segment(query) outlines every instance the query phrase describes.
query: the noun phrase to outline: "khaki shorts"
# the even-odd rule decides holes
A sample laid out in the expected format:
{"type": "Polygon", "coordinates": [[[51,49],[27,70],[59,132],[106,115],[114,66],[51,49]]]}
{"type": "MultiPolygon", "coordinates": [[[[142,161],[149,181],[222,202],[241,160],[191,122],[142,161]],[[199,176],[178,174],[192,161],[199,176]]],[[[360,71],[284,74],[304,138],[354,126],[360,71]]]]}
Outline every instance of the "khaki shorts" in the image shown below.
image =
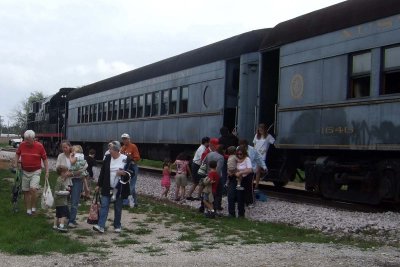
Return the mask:
{"type": "Polygon", "coordinates": [[[188,182],[187,181],[187,176],[184,174],[176,174],[175,179],[176,186],[186,186],[188,182]]]}
{"type": "Polygon", "coordinates": [[[209,203],[213,203],[214,201],[213,193],[203,193],[203,199],[204,201],[208,201],[209,203]]]}
{"type": "Polygon", "coordinates": [[[40,169],[33,172],[31,172],[23,171],[22,182],[22,191],[29,191],[32,187],[33,189],[37,189],[39,188],[41,169],[40,169]]]}

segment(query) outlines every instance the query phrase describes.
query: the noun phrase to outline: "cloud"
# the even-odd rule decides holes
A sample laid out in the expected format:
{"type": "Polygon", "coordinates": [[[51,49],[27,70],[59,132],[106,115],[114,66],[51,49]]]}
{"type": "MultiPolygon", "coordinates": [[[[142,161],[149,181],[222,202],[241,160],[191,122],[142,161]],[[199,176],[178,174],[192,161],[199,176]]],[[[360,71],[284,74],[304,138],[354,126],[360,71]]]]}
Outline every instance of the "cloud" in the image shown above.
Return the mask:
{"type": "Polygon", "coordinates": [[[106,77],[109,76],[113,76],[133,69],[133,66],[124,62],[120,61],[107,62],[103,59],[101,58],[97,60],[96,69],[99,73],[106,77]]]}

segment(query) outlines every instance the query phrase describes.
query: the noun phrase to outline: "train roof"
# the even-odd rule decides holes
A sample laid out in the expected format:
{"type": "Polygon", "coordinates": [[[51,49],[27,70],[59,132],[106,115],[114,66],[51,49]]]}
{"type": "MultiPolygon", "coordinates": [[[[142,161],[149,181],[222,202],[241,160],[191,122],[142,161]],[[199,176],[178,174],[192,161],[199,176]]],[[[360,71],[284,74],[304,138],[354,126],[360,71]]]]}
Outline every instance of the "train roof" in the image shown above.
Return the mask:
{"type": "Polygon", "coordinates": [[[197,66],[206,64],[220,60],[234,58],[246,53],[258,51],[263,38],[269,33],[270,29],[260,29],[241,34],[197,49],[142,67],[86,86],[84,86],[71,92],[68,96],[68,100],[72,100],[81,97],[123,86],[148,79],[190,68],[197,66]]]}
{"type": "Polygon", "coordinates": [[[260,47],[260,50],[268,50],[279,46],[285,44],[335,31],[376,20],[395,15],[400,13],[400,0],[348,0],[292,19],[278,24],[272,30],[269,35],[265,37],[260,47]]]}
{"type": "Polygon", "coordinates": [[[51,97],[50,102],[51,104],[55,104],[56,105],[65,101],[71,91],[72,92],[76,88],[60,88],[58,92],[51,97]]]}

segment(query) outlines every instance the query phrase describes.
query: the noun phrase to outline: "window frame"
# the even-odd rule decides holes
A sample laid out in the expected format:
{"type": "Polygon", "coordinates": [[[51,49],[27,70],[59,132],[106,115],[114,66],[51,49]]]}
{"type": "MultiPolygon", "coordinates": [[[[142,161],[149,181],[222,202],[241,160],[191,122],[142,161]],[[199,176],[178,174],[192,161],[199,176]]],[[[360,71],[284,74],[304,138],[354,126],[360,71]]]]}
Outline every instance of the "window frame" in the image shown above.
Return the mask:
{"type": "Polygon", "coordinates": [[[188,102],[189,96],[189,87],[187,86],[182,86],[181,88],[180,86],[179,103],[179,113],[188,113],[188,106],[189,100],[188,102]],[[186,90],[186,98],[183,98],[183,91],[186,90]]]}
{"type": "Polygon", "coordinates": [[[348,63],[349,68],[348,77],[348,94],[347,98],[350,99],[357,99],[361,98],[370,97],[371,95],[371,87],[372,65],[372,51],[370,50],[363,50],[365,51],[361,51],[354,53],[349,54],[349,65],[348,63]],[[363,71],[354,73],[353,66],[354,68],[354,60],[356,56],[359,56],[364,54],[369,54],[370,60],[370,67],[369,71],[363,71]],[[364,80],[368,80],[368,94],[365,94],[365,87],[361,87],[360,91],[360,95],[357,95],[355,87],[358,83],[362,85],[363,81],[366,84],[364,80]]]}
{"type": "Polygon", "coordinates": [[[172,114],[177,114],[178,110],[177,111],[178,99],[178,88],[172,88],[170,91],[169,109],[169,114],[174,115],[172,114]],[[174,95],[174,93],[176,93],[175,96],[174,95]],[[175,99],[174,101],[173,96],[175,99]]]}
{"type": "Polygon", "coordinates": [[[168,89],[161,91],[161,102],[160,115],[168,115],[169,109],[169,98],[170,90],[168,89]],[[166,94],[166,99],[165,97],[166,94]]]}
{"type": "MultiPolygon", "coordinates": [[[[400,49],[400,44],[394,44],[396,45],[386,46],[388,47],[383,47],[381,51],[381,70],[380,75],[381,81],[379,94],[383,96],[393,95],[398,94],[400,94],[400,86],[397,90],[392,90],[389,88],[385,88],[387,87],[387,83],[388,77],[386,76],[391,76],[394,74],[398,74],[393,76],[397,77],[395,78],[400,77],[400,59],[398,65],[399,66],[386,67],[386,52],[387,50],[395,48],[400,49]]],[[[400,80],[400,78],[397,79],[400,80]]]]}

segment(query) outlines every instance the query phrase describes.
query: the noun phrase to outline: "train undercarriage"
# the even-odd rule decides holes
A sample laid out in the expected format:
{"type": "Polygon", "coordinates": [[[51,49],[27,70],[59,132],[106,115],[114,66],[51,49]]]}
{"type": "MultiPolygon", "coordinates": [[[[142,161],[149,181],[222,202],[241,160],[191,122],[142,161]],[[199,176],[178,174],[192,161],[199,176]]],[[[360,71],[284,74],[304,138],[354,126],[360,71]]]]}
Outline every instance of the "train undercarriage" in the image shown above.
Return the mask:
{"type": "Polygon", "coordinates": [[[305,182],[305,190],[319,193],[325,198],[351,202],[355,202],[375,205],[384,202],[392,202],[396,203],[400,202],[400,159],[397,154],[382,153],[377,158],[376,154],[372,157],[372,153],[364,152],[364,156],[362,153],[342,152],[342,154],[349,154],[345,157],[336,153],[327,153],[328,156],[322,156],[321,152],[310,156],[301,156],[307,155],[306,151],[285,151],[284,155],[280,157],[280,165],[275,165],[273,169],[270,169],[269,180],[273,182],[276,186],[285,186],[289,181],[293,181],[300,170],[304,172],[303,178],[305,182]]]}

